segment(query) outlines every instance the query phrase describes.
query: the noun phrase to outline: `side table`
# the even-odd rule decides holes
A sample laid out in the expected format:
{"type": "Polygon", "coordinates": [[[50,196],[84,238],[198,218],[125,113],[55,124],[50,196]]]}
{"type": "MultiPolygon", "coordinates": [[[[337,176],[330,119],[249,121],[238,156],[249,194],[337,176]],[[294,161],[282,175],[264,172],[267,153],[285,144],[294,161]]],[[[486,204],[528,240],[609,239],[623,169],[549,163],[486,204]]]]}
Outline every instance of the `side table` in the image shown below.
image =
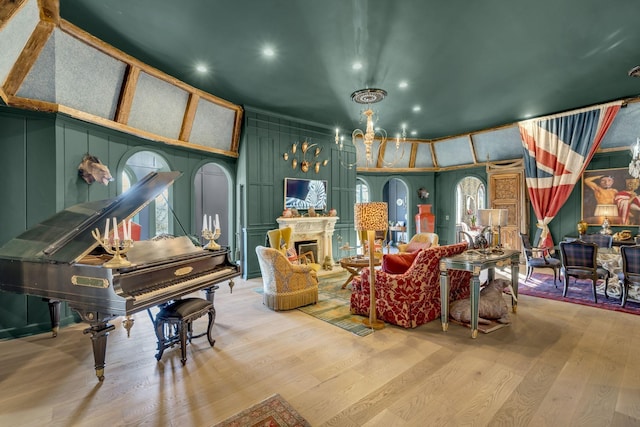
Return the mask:
{"type": "MultiPolygon", "coordinates": [[[[341,267],[348,271],[350,273],[350,277],[345,281],[341,288],[341,289],[345,289],[348,284],[357,276],[364,267],[369,267],[369,258],[362,256],[355,256],[351,257],[346,257],[341,259],[340,262],[341,267]]],[[[374,256],[374,266],[378,266],[381,265],[381,259],[374,256]]]]}
{"type": "Polygon", "coordinates": [[[470,299],[471,309],[471,324],[472,338],[476,338],[478,333],[478,324],[480,281],[479,277],[481,270],[488,269],[488,280],[493,280],[496,267],[511,265],[511,279],[513,291],[512,300],[512,310],[515,314],[517,310],[517,301],[520,251],[503,249],[486,253],[476,250],[469,250],[461,254],[452,257],[442,258],[440,262],[441,311],[442,330],[447,332],[449,320],[449,280],[447,270],[452,269],[464,270],[472,272],[470,299]]]}

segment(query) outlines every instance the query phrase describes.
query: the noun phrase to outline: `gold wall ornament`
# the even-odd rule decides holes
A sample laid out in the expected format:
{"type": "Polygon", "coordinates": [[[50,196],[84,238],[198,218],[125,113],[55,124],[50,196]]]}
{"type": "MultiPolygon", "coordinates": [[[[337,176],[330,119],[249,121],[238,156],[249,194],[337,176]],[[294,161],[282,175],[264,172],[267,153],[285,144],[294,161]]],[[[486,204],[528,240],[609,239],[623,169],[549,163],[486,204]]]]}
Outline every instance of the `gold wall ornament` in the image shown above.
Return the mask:
{"type": "Polygon", "coordinates": [[[321,167],[327,166],[329,160],[328,158],[323,160],[319,158],[323,150],[317,143],[311,143],[306,139],[300,143],[296,142],[291,145],[290,152],[283,153],[283,160],[288,161],[291,157],[291,166],[294,170],[300,167],[300,169],[303,173],[307,173],[312,168],[316,174],[319,173],[321,167]],[[298,145],[300,149],[298,151],[298,145]]]}

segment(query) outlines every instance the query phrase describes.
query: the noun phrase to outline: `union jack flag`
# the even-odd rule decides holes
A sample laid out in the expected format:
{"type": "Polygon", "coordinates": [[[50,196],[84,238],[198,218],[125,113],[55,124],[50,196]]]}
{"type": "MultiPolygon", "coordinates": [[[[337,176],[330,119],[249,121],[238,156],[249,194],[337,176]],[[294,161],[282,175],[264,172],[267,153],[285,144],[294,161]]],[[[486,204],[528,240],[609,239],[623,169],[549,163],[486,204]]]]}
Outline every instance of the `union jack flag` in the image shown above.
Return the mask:
{"type": "Polygon", "coordinates": [[[621,106],[621,102],[615,102],[592,108],[588,108],[551,116],[520,122],[519,127],[524,149],[524,164],[528,193],[538,221],[537,226],[543,230],[537,247],[553,247],[553,240],[549,232],[548,225],[558,212],[569,196],[575,184],[594,155],[621,106]]]}

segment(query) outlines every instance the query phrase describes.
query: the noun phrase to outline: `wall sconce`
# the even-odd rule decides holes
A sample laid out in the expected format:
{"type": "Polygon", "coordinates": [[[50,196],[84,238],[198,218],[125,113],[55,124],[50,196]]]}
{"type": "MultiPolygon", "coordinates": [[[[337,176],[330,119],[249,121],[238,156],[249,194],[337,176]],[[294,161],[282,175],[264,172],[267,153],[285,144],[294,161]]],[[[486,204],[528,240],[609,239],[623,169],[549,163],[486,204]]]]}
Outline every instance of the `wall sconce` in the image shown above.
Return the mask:
{"type": "Polygon", "coordinates": [[[315,172],[319,174],[320,166],[327,166],[329,159],[320,160],[319,157],[323,149],[315,143],[311,144],[305,139],[300,145],[298,150],[298,142],[293,143],[290,152],[283,153],[283,159],[287,162],[291,156],[291,167],[295,170],[299,166],[302,172],[307,173],[312,165],[315,172]]]}

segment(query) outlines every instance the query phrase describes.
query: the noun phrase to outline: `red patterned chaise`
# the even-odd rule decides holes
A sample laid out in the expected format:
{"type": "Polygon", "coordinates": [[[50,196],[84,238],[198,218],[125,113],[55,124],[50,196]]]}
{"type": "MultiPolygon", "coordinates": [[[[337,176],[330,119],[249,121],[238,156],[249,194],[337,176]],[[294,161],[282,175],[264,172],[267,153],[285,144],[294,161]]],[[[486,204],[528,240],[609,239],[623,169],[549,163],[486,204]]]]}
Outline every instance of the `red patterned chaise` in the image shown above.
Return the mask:
{"type": "MultiPolygon", "coordinates": [[[[455,244],[428,248],[420,251],[407,271],[401,274],[392,274],[376,269],[376,307],[378,319],[407,328],[413,328],[440,317],[440,279],[439,262],[442,257],[448,257],[464,252],[467,248],[467,243],[463,242],[455,244]]],[[[364,268],[361,272],[361,276],[352,280],[351,312],[355,314],[369,316],[370,295],[369,284],[370,273],[369,268],[364,268]]],[[[449,270],[450,288],[450,302],[469,297],[471,273],[467,271],[457,270],[449,270]]]]}

